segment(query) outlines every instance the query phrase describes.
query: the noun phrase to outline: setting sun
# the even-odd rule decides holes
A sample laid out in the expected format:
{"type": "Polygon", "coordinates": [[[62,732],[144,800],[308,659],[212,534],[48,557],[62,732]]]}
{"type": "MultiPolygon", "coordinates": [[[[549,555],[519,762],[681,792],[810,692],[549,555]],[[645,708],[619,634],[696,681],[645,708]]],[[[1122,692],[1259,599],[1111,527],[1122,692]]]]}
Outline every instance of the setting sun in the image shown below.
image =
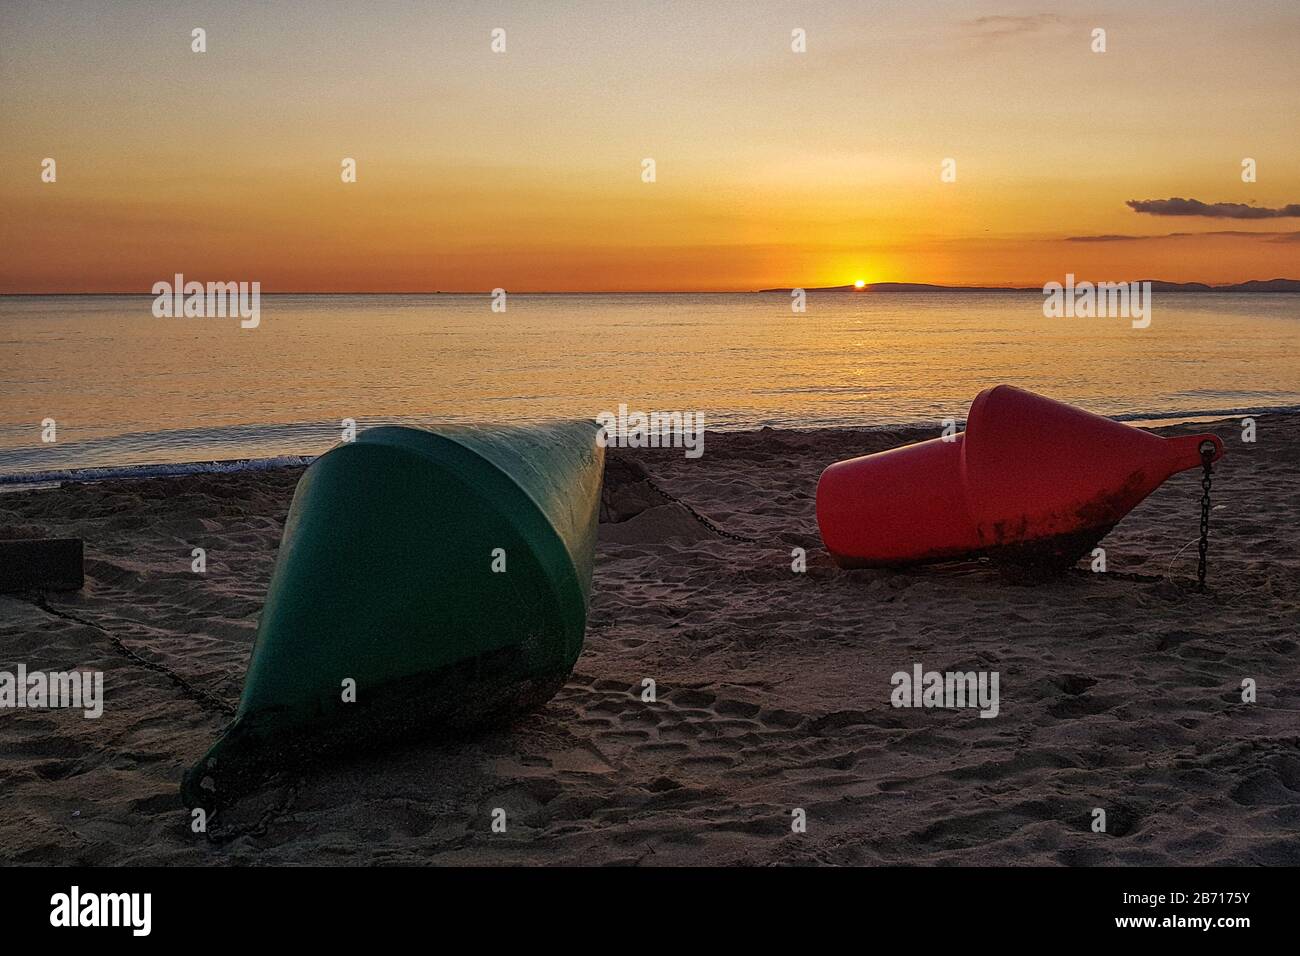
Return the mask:
{"type": "Polygon", "coordinates": [[[864,279],[859,279],[854,282],[855,289],[864,289],[866,284],[864,279]]]}

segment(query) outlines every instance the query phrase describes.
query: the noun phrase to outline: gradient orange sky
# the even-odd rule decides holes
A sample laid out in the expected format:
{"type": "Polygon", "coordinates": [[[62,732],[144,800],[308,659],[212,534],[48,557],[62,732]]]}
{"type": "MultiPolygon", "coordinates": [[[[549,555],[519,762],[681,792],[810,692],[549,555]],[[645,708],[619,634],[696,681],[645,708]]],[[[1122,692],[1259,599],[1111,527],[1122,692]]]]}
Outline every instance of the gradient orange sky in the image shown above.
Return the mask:
{"type": "Polygon", "coordinates": [[[1082,278],[1227,282],[1300,275],[1300,220],[1137,214],[1125,201],[1178,198],[1276,208],[1300,201],[1300,5],[1293,2],[1184,2],[1064,4],[880,2],[306,3],[118,3],[6,2],[0,11],[0,292],[146,291],[161,278],[261,281],[263,291],[732,290],[874,281],[1039,285],[1071,271],[1082,278]],[[358,183],[340,182],[342,158],[357,159],[358,183]],[[190,31],[206,28],[208,53],[191,53],[190,31]],[[507,53],[489,50],[492,28],[507,29],[507,53]],[[1092,28],[1107,30],[1107,53],[1090,52],[1092,28]],[[1242,157],[1258,161],[1258,182],[1241,181],[1242,157]],[[807,53],[790,51],[793,28],[807,30],[807,53]],[[43,158],[57,160],[57,183],[40,181],[43,158]],[[940,182],[940,163],[955,158],[957,182],[940,182]],[[641,182],[641,160],[655,158],[657,182],[641,182]]]}

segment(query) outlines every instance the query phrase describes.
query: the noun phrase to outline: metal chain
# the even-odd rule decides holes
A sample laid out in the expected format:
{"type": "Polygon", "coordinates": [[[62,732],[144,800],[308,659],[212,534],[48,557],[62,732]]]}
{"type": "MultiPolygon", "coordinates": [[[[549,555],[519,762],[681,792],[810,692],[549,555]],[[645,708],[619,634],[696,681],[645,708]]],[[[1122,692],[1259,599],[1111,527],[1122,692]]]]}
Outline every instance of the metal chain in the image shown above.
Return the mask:
{"type": "Polygon", "coordinates": [[[1204,591],[1207,569],[1207,560],[1210,508],[1210,495],[1212,480],[1212,464],[1216,448],[1213,442],[1203,441],[1199,448],[1201,455],[1203,468],[1200,525],[1200,535],[1198,545],[1199,556],[1197,573],[1198,583],[1198,590],[1204,591]]]}
{"type": "Polygon", "coordinates": [[[647,476],[644,481],[650,488],[664,498],[680,505],[700,523],[710,531],[720,536],[740,542],[753,544],[760,543],[760,539],[745,536],[725,530],[697,511],[689,504],[681,499],[667,492],[647,476]]]}
{"type": "Polygon", "coordinates": [[[43,593],[34,592],[28,599],[39,608],[54,616],[95,630],[103,634],[117,653],[136,665],[166,676],[186,695],[198,703],[203,709],[232,718],[236,713],[236,706],[206,690],[196,686],[176,672],[161,663],[146,658],[130,648],[118,637],[97,623],[51,606],[43,593]]]}

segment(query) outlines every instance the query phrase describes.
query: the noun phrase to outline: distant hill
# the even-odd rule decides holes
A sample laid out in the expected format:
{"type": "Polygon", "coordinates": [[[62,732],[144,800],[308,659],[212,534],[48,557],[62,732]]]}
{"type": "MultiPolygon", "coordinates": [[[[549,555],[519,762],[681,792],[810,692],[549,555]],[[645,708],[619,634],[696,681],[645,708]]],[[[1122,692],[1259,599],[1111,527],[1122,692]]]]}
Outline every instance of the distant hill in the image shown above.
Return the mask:
{"type": "MultiPolygon", "coordinates": [[[[1300,279],[1277,278],[1269,280],[1253,280],[1229,285],[1213,286],[1202,283],[1180,283],[1157,280],[1139,280],[1151,282],[1151,291],[1195,293],[1300,293],[1300,279]]],[[[809,293],[839,292],[902,293],[920,294],[953,292],[972,293],[1042,292],[1042,287],[994,287],[948,286],[932,284],[887,282],[868,284],[861,291],[852,285],[806,288],[809,293]]],[[[760,293],[791,293],[793,288],[760,289],[760,293]]]]}
{"type": "Polygon", "coordinates": [[[1300,280],[1278,278],[1269,280],[1253,280],[1214,290],[1215,291],[1253,292],[1300,292],[1300,280]]]}

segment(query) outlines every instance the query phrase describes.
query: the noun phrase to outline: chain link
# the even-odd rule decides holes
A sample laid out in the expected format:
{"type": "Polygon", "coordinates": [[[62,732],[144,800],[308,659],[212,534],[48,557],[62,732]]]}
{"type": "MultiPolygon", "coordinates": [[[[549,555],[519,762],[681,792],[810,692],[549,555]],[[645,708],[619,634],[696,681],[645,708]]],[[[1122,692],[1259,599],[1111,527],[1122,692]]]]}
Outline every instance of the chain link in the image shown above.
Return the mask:
{"type": "Polygon", "coordinates": [[[1203,468],[1200,522],[1200,535],[1198,545],[1199,556],[1197,573],[1198,590],[1204,591],[1207,571],[1207,561],[1212,475],[1212,465],[1216,448],[1212,442],[1206,441],[1201,443],[1200,450],[1203,468]]]}
{"type": "Polygon", "coordinates": [[[724,529],[697,511],[688,503],[666,491],[647,476],[643,479],[650,488],[664,498],[681,506],[701,524],[715,534],[738,542],[754,544],[760,543],[759,539],[738,534],[724,529]]]}
{"type": "Polygon", "coordinates": [[[57,617],[95,630],[103,634],[117,653],[136,665],[166,676],[186,695],[198,703],[203,709],[232,718],[237,714],[235,705],[194,684],[162,663],[147,659],[126,645],[124,641],[101,625],[89,620],[51,606],[43,593],[35,593],[28,599],[43,611],[57,617]]]}

